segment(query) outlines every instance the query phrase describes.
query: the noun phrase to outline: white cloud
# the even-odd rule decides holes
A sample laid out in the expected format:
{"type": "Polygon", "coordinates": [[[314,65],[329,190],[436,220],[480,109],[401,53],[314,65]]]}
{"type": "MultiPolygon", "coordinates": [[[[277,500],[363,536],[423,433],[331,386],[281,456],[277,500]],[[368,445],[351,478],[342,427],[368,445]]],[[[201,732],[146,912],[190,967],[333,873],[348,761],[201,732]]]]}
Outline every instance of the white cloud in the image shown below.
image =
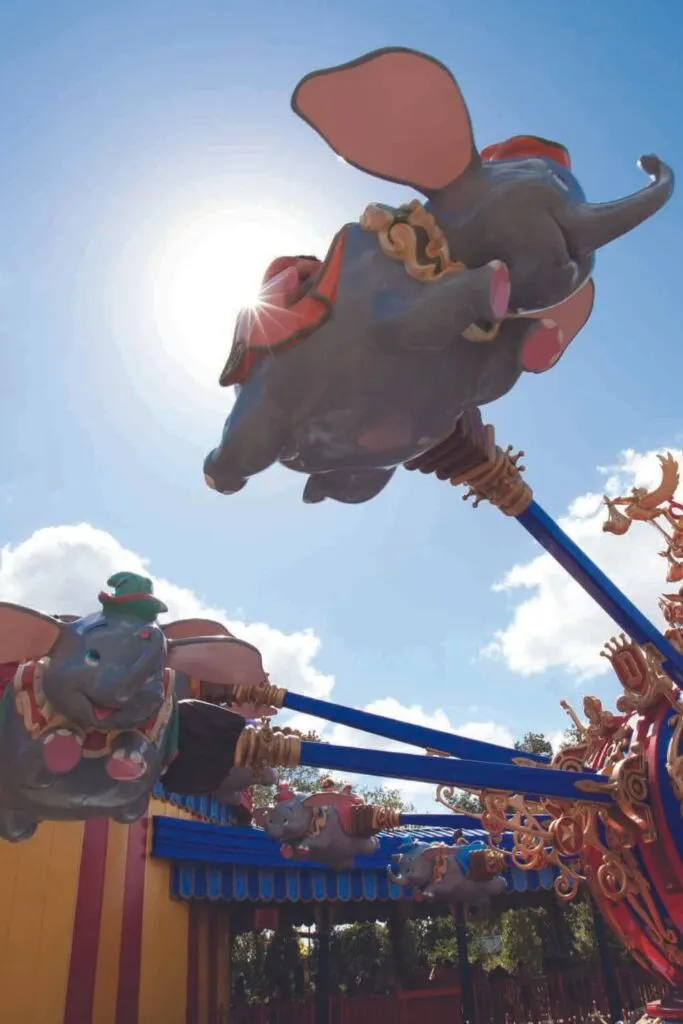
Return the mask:
{"type": "MultiPolygon", "coordinates": [[[[526,563],[514,566],[493,589],[511,594],[516,603],[509,626],[496,633],[485,653],[502,658],[512,671],[528,676],[559,667],[585,680],[609,671],[609,663],[598,655],[606,640],[620,630],[550,556],[545,553],[526,563]],[[521,596],[520,591],[531,592],[530,596],[521,596]]],[[[567,515],[559,520],[560,526],[645,614],[662,625],[657,603],[660,594],[665,588],[666,563],[659,555],[664,546],[661,534],[645,524],[635,523],[626,535],[619,537],[602,532],[606,511],[597,492],[578,496],[571,504],[567,515]]],[[[627,449],[616,466],[598,468],[605,479],[604,492],[611,496],[627,494],[633,486],[654,487],[661,476],[656,452],[639,453],[627,449]]],[[[675,458],[683,458],[683,452],[671,450],[675,458]]]]}
{"type": "MultiPolygon", "coordinates": [[[[110,575],[123,569],[144,573],[153,579],[156,594],[168,605],[170,619],[200,616],[224,622],[235,635],[252,643],[261,651],[266,669],[275,683],[295,692],[328,699],[334,687],[334,676],[321,671],[315,663],[321,648],[321,640],[311,628],[288,634],[264,623],[247,623],[236,620],[229,610],[213,607],[190,590],[153,575],[146,559],[121,545],[113,536],[88,524],[40,528],[24,542],[0,549],[0,600],[15,602],[57,614],[85,614],[97,608],[96,597],[110,575]]],[[[376,714],[504,745],[512,745],[513,738],[506,728],[493,722],[468,722],[454,728],[443,710],[426,711],[421,705],[405,706],[393,697],[383,697],[372,702],[364,709],[376,714]]],[[[415,752],[416,748],[301,715],[288,715],[286,724],[304,730],[315,729],[326,741],[346,746],[415,752]]],[[[422,809],[433,809],[434,786],[401,780],[387,780],[388,785],[401,789],[407,799],[422,809]]]]}
{"type": "Polygon", "coordinates": [[[144,573],[153,577],[156,593],[168,606],[170,619],[200,616],[224,622],[235,635],[253,644],[261,651],[266,669],[277,684],[298,692],[322,698],[328,697],[334,685],[334,677],[321,671],[315,664],[322,643],[311,628],[288,634],[263,623],[246,623],[234,620],[228,610],[213,607],[189,590],[152,575],[145,559],[124,547],[111,535],[86,524],[39,529],[26,541],[13,547],[7,546],[0,551],[0,598],[52,613],[84,614],[97,609],[96,597],[110,575],[123,569],[144,573]]]}

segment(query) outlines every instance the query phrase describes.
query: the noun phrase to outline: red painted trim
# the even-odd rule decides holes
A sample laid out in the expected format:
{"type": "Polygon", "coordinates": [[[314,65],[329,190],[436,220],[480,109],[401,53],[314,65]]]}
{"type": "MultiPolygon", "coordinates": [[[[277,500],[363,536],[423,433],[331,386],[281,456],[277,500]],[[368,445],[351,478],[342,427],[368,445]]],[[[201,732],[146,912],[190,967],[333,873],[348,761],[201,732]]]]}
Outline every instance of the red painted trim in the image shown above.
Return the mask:
{"type": "Polygon", "coordinates": [[[124,885],[121,940],[115,1024],[138,1024],[142,944],[143,909],[146,857],[147,816],[129,826],[124,885]]]}
{"type": "Polygon", "coordinates": [[[209,905],[208,946],[209,946],[208,981],[209,990],[208,997],[209,1021],[213,1023],[218,1017],[217,983],[218,979],[218,908],[214,905],[209,905]]]}
{"type": "Polygon", "coordinates": [[[186,1020],[186,1024],[199,1024],[199,955],[200,909],[195,900],[191,900],[189,910],[187,958],[186,1020]]]}
{"type": "Polygon", "coordinates": [[[103,899],[109,822],[105,817],[88,820],[84,826],[68,980],[63,1020],[63,1024],[79,1024],[91,1020],[94,1000],[102,904],[103,899]]]}

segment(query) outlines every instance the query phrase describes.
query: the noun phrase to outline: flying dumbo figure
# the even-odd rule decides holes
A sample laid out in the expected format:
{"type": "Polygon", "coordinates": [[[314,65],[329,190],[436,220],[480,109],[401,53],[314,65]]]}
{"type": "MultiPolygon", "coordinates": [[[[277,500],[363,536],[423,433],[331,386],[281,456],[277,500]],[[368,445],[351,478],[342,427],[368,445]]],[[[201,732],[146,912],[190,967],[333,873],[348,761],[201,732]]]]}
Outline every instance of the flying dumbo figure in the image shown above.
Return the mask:
{"type": "Polygon", "coordinates": [[[377,50],[345,65],[312,73],[297,85],[292,107],[347,163],[378,178],[409,186],[428,198],[398,208],[370,205],[359,221],[340,228],[323,263],[311,256],[283,257],[267,268],[259,303],[238,316],[230,357],[219,382],[236,388],[236,399],[219,444],[204,460],[206,484],[224,494],[238,493],[250,478],[276,462],[308,476],[302,499],[310,504],[328,498],[348,503],[364,502],[381,492],[399,465],[413,459],[450,435],[464,410],[496,400],[510,390],[523,372],[542,373],[554,366],[591,315],[594,291],[591,278],[596,250],[636,228],[663,207],[672,195],[675,176],[656,156],[643,156],[639,163],[651,182],[631,196],[598,205],[587,203],[563,145],[526,135],[477,150],[467,107],[452,73],[437,60],[409,49],[377,50]]]}
{"type": "Polygon", "coordinates": [[[279,785],[274,806],[258,809],[253,812],[254,822],[261,827],[270,838],[279,841],[282,855],[288,859],[317,861],[339,870],[348,870],[354,867],[354,858],[359,855],[372,855],[378,849],[378,842],[373,833],[379,830],[373,824],[373,807],[351,792],[350,787],[344,787],[341,792],[335,792],[330,779],[323,783],[323,791],[306,796],[294,793],[287,784],[279,785]]]}
{"type": "MultiPolygon", "coordinates": [[[[0,603],[0,838],[16,842],[30,837],[41,820],[75,820],[106,815],[126,824],[143,815],[154,785],[161,777],[167,789],[183,794],[220,795],[221,787],[248,786],[261,780],[248,769],[233,769],[236,744],[248,718],[273,714],[275,709],[250,705],[219,706],[218,702],[231,703],[235,685],[267,682],[259,652],[217,623],[196,618],[158,625],[157,616],[168,609],[153,594],[151,581],[133,573],[118,573],[107,582],[113,591],[100,593],[101,611],[94,614],[52,616],[19,605],[0,603]]],[[[269,773],[263,780],[267,786],[274,780],[269,773]]]]}
{"type": "Polygon", "coordinates": [[[501,851],[487,847],[483,842],[476,841],[469,843],[457,843],[453,846],[439,843],[407,842],[392,858],[392,864],[387,868],[389,882],[401,886],[416,889],[426,898],[465,903],[479,911],[482,915],[488,908],[490,898],[503,892],[507,884],[500,873],[504,868],[504,856],[501,851]]]}

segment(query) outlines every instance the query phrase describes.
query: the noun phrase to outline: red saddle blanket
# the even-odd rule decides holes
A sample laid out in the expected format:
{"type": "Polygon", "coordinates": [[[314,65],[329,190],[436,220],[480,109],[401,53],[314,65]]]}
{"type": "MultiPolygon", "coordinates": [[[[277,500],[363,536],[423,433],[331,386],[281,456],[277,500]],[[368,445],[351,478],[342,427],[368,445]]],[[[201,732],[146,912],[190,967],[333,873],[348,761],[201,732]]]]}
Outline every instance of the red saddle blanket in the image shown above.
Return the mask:
{"type": "Polygon", "coordinates": [[[324,262],[311,257],[282,257],[271,263],[265,275],[257,304],[239,311],[230,355],[220,377],[220,384],[225,387],[246,382],[256,360],[266,354],[293,346],[324,323],[331,314],[336,300],[344,249],[345,235],[343,229],[336,237],[324,262]]]}

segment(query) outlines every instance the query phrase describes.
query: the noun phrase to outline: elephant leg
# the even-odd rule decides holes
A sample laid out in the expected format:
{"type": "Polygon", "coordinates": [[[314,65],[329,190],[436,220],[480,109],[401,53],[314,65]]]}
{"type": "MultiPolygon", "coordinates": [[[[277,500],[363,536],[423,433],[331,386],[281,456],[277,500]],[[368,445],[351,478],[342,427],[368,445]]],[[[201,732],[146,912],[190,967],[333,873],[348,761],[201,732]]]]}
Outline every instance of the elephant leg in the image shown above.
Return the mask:
{"type": "Polygon", "coordinates": [[[134,782],[143,777],[148,770],[148,766],[145,756],[145,752],[149,745],[147,741],[135,733],[123,733],[117,739],[113,745],[105,766],[105,771],[110,778],[118,782],[134,782]]]}
{"type": "Polygon", "coordinates": [[[52,777],[68,774],[78,765],[82,757],[83,743],[81,736],[77,733],[67,728],[58,728],[46,732],[40,739],[42,747],[42,773],[45,778],[45,785],[51,779],[46,775],[45,768],[52,777]]]}
{"type": "Polygon", "coordinates": [[[254,379],[248,383],[238,397],[231,413],[226,422],[220,445],[208,454],[204,463],[204,477],[208,486],[222,494],[234,494],[243,489],[249,478],[263,471],[277,461],[284,447],[286,439],[279,411],[263,397],[259,379],[254,379]]]}
{"type": "Polygon", "coordinates": [[[358,504],[370,500],[380,493],[392,478],[396,468],[390,469],[367,469],[355,471],[337,470],[324,473],[313,473],[308,479],[303,492],[303,502],[309,504],[319,503],[327,497],[343,503],[358,504]]]}
{"type": "Polygon", "coordinates": [[[147,809],[149,800],[148,795],[145,795],[136,799],[126,806],[119,808],[111,814],[111,818],[116,822],[123,825],[128,825],[138,820],[143,816],[147,809]]]}
{"type": "Polygon", "coordinates": [[[26,841],[34,835],[38,826],[38,821],[28,813],[9,809],[0,809],[0,839],[15,843],[26,841]]]}

